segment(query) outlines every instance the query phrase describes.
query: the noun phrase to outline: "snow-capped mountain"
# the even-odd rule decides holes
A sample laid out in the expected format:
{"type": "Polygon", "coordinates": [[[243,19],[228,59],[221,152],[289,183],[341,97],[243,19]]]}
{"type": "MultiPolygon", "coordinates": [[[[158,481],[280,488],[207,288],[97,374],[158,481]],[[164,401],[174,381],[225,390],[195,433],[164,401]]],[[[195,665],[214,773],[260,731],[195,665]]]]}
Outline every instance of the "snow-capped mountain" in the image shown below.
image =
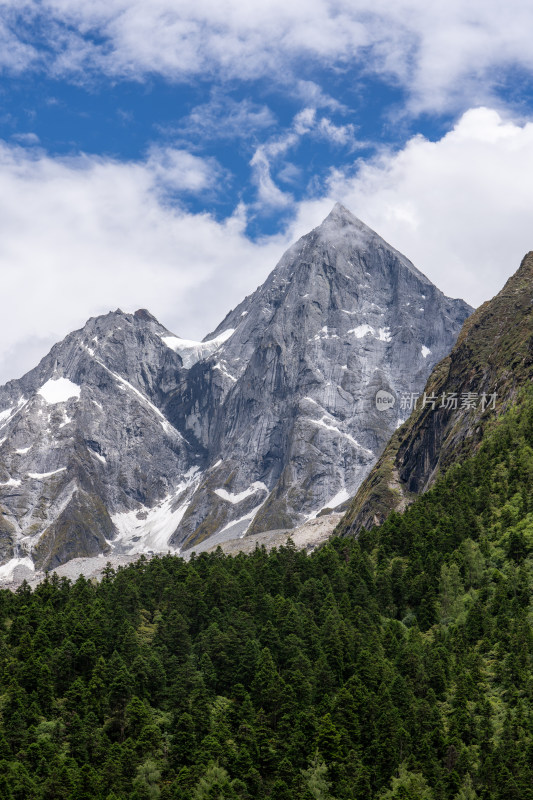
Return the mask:
{"type": "Polygon", "coordinates": [[[209,465],[172,541],[186,546],[227,526],[233,535],[289,527],[326,507],[334,507],[354,494],[400,421],[408,415],[397,404],[387,412],[376,410],[375,395],[381,388],[396,396],[421,389],[431,368],[449,351],[465,318],[472,311],[463,301],[447,299],[420,271],[342,206],[336,205],[323,224],[291,246],[264,284],[227,316],[212,336],[228,338],[214,356],[191,367],[187,395],[181,394],[169,404],[169,416],[188,436],[192,431],[209,453],[209,465]],[[224,400],[207,407],[213,370],[217,370],[224,383],[224,400]]]}
{"type": "Polygon", "coordinates": [[[51,568],[75,556],[110,552],[166,551],[170,547],[185,549],[214,533],[232,538],[246,533],[291,526],[353,496],[397,426],[407,415],[397,400],[403,392],[419,392],[434,364],[449,352],[470,309],[463,301],[447,298],[404,257],[338,204],[324,222],[289,249],[264,284],[232,311],[202,343],[173,336],[146,311],[127,314],[118,311],[92,320],[54,347],[35,370],[0,389],[0,555],[2,560],[51,568]],[[380,389],[393,396],[393,407],[379,411],[374,398],[380,389]]]}
{"type": "Polygon", "coordinates": [[[194,471],[196,456],[178,431],[174,429],[160,408],[163,396],[182,370],[181,359],[163,343],[162,336],[170,333],[145,311],[130,315],[118,311],[90,321],[53,348],[34,371],[0,389],[0,529],[2,557],[31,555],[39,564],[52,566],[76,555],[93,555],[109,548],[106,539],[117,539],[111,516],[115,511],[154,505],[194,471]]]}

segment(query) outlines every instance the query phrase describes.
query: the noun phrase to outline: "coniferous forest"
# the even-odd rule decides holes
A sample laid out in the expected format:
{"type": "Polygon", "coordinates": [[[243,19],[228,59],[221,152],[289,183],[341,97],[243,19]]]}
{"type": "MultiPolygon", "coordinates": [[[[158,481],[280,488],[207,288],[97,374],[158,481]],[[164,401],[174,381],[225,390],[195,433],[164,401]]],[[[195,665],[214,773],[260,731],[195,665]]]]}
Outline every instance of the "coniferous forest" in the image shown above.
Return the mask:
{"type": "Polygon", "coordinates": [[[532,633],[533,449],[533,395],[529,392],[501,419],[473,457],[454,467],[408,510],[357,538],[337,538],[309,556],[289,545],[271,553],[258,549],[251,555],[204,554],[187,562],[172,556],[143,559],[115,573],[110,567],[100,583],[51,577],[32,591],[27,585],[0,594],[0,797],[4,800],[168,800],[247,799],[298,800],[526,800],[533,798],[532,633]]]}

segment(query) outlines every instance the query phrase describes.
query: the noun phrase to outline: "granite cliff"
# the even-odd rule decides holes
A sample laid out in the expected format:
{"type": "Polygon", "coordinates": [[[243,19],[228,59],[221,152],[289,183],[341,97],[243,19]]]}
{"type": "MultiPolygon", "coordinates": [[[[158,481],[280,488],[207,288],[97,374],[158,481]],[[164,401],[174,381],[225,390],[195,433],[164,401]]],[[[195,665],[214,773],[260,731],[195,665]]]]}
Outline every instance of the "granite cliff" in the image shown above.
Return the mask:
{"type": "Polygon", "coordinates": [[[448,353],[471,310],[463,301],[448,299],[404,257],[338,204],[323,223],[289,248],[265,283],[233,310],[202,343],[175,336],[143,309],[131,315],[119,311],[93,319],[53,348],[34,370],[0,388],[0,557],[7,566],[22,562],[49,569],[74,557],[110,552],[133,553],[184,550],[216,533],[228,538],[293,526],[330,508],[342,507],[360,486],[396,429],[407,417],[399,398],[421,391],[433,367],[448,353]]]}

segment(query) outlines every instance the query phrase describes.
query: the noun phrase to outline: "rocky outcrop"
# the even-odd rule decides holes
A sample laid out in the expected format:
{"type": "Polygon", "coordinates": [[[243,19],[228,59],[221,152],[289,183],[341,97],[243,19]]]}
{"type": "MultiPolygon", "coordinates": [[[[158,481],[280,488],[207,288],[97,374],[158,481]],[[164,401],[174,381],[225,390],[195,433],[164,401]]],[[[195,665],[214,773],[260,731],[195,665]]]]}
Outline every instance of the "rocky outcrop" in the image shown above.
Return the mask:
{"type": "Polygon", "coordinates": [[[4,560],[30,557],[46,569],[71,558],[103,552],[130,553],[189,548],[215,534],[231,538],[273,529],[288,529],[328,508],[337,508],[355,493],[405,414],[399,401],[403,393],[420,391],[432,367],[449,351],[470,309],[463,301],[446,298],[423,274],[339,204],[322,224],[290,248],[264,284],[242,302],[202,343],[176,337],[143,309],[131,315],[118,311],[92,320],[55,347],[34,371],[0,389],[0,555],[4,560]],[[378,391],[387,404],[375,402],[378,391]]]}
{"type": "Polygon", "coordinates": [[[443,473],[453,464],[474,453],[488,428],[495,424],[499,415],[516,401],[518,390],[533,378],[533,253],[529,253],[498,295],[484,304],[466,321],[453,349],[433,370],[425,386],[426,404],[423,393],[407,422],[397,431],[358,492],[337,530],[339,534],[350,535],[383,522],[392,511],[402,511],[408,503],[432,486],[437,476],[443,473]],[[435,407],[427,400],[436,397],[435,407]]]}
{"type": "Polygon", "coordinates": [[[420,390],[433,365],[448,352],[471,309],[462,301],[448,299],[406,259],[339,204],[322,224],[291,247],[262,287],[229,314],[214,333],[215,337],[234,331],[216,354],[216,364],[196,364],[196,388],[188,403],[196,410],[183,416],[185,429],[196,431],[213,459],[221,462],[204,476],[172,541],[188,547],[232,522],[249,533],[291,527],[326,507],[335,507],[353,495],[405,414],[398,401],[403,393],[420,390]],[[213,369],[218,369],[225,382],[223,401],[205,414],[213,369]],[[382,412],[376,405],[376,394],[381,390],[391,394],[395,405],[382,412]]]}
{"type": "Polygon", "coordinates": [[[168,332],[151,317],[117,312],[89,321],[82,330],[69,335],[29,374],[0,388],[0,535],[6,558],[31,553],[41,566],[50,566],[75,555],[90,554],[107,549],[106,539],[114,538],[115,528],[109,516],[117,512],[153,506],[166,496],[195,462],[196,454],[160,409],[165,386],[182,371],[181,359],[162,342],[161,336],[168,332]]]}

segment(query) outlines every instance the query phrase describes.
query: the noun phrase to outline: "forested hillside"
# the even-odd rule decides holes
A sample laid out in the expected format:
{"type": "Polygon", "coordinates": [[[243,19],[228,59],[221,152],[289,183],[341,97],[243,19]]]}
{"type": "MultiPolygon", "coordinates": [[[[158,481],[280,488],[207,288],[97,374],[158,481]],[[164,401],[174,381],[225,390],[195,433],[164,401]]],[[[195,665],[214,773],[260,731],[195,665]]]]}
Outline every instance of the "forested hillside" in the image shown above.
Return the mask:
{"type": "Polygon", "coordinates": [[[50,798],[110,800],[179,799],[368,800],[527,800],[533,798],[532,633],[531,601],[533,520],[533,393],[527,392],[484,441],[476,455],[453,468],[402,516],[393,514],[384,525],[353,539],[337,539],[310,556],[291,547],[226,558],[219,552],[185,561],[169,556],[140,561],[94,585],[81,578],[74,584],[52,577],[32,592],[26,587],[0,593],[1,640],[0,798],[23,800],[50,798]]]}

